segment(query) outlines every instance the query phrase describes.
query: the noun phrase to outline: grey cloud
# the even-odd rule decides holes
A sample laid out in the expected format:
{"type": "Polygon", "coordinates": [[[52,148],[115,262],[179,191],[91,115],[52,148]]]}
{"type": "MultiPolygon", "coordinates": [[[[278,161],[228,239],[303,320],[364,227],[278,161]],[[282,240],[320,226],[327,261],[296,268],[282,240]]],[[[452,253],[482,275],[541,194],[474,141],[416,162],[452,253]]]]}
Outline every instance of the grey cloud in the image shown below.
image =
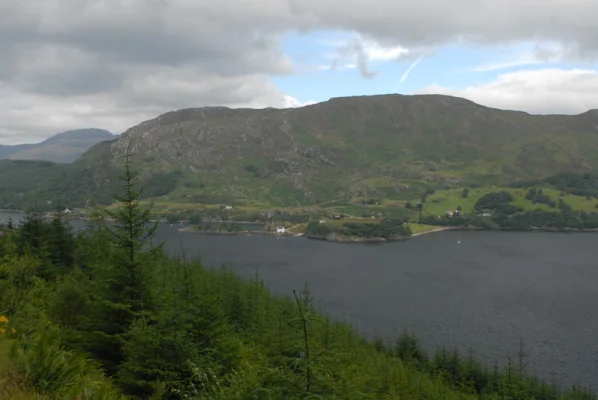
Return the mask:
{"type": "Polygon", "coordinates": [[[296,13],[309,21],[312,28],[335,28],[359,31],[364,34],[368,34],[387,44],[399,44],[410,47],[434,46],[452,42],[458,39],[476,43],[505,43],[513,41],[542,39],[548,41],[554,41],[578,48],[572,55],[598,57],[598,27],[595,22],[598,11],[598,2],[590,0],[573,2],[566,0],[543,1],[539,0],[500,1],[492,0],[458,0],[449,2],[442,0],[415,1],[369,0],[345,0],[340,8],[337,1],[327,0],[291,0],[296,13]]]}
{"type": "Polygon", "coordinates": [[[341,46],[336,49],[337,56],[333,61],[332,68],[338,68],[340,62],[352,61],[354,60],[359,71],[362,77],[367,79],[371,79],[377,74],[375,71],[371,71],[368,66],[368,56],[361,41],[355,39],[346,44],[341,46]]]}
{"type": "MultiPolygon", "coordinates": [[[[293,73],[293,65],[280,48],[282,35],[291,30],[307,31],[321,29],[354,32],[388,46],[400,45],[416,50],[400,57],[414,59],[442,44],[458,40],[480,43],[504,43],[527,40],[561,43],[563,50],[560,57],[598,59],[598,26],[595,22],[598,6],[597,1],[537,0],[504,1],[486,0],[425,1],[371,0],[264,0],[0,0],[0,135],[29,136],[94,125],[118,132],[138,122],[174,108],[208,105],[284,106],[285,98],[271,83],[268,76],[293,73]]],[[[355,62],[364,78],[371,78],[376,73],[368,67],[367,55],[361,42],[351,42],[339,49],[337,63],[348,58],[355,62]]],[[[537,48],[537,57],[552,57],[550,48],[537,48]]]]}
{"type": "Polygon", "coordinates": [[[66,96],[91,94],[104,91],[119,89],[124,77],[113,67],[102,62],[98,56],[76,49],[57,45],[24,44],[11,53],[12,62],[10,68],[0,70],[0,78],[4,77],[24,91],[43,95],[50,94],[66,96]]]}
{"type": "Polygon", "coordinates": [[[201,0],[137,0],[125,1],[57,0],[40,2],[36,0],[0,0],[0,85],[0,142],[19,141],[82,126],[96,126],[119,132],[143,120],[173,109],[196,106],[217,105],[262,107],[267,106],[285,106],[285,97],[270,82],[268,75],[293,73],[292,61],[282,53],[280,46],[281,35],[290,24],[284,15],[290,16],[289,8],[279,1],[216,2],[201,0]]]}

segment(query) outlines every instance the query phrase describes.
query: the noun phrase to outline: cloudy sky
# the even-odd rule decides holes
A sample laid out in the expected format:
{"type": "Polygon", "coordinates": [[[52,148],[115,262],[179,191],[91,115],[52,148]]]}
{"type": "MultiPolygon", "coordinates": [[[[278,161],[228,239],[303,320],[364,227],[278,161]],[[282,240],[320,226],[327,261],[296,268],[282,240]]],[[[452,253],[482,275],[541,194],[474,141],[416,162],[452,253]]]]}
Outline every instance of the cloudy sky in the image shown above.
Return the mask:
{"type": "Polygon", "coordinates": [[[579,113],[598,106],[598,0],[285,0],[0,0],[0,145],[43,140],[49,135],[69,129],[96,127],[120,133],[132,125],[174,109],[212,105],[263,107],[288,107],[322,101],[339,96],[387,93],[441,93],[465,97],[485,105],[538,113],[579,113]]]}

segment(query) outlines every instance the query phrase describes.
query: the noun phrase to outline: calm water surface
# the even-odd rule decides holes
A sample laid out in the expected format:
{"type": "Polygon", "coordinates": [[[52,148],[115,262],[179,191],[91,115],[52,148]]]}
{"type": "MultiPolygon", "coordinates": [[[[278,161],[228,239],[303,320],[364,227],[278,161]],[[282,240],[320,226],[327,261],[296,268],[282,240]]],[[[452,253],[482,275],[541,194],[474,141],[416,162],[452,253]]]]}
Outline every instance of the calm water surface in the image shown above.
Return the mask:
{"type": "Polygon", "coordinates": [[[164,241],[167,251],[180,254],[183,248],[187,257],[200,257],[211,266],[226,265],[243,275],[254,275],[256,270],[273,291],[287,295],[308,282],[322,310],[330,315],[353,323],[365,334],[393,337],[405,329],[414,330],[429,351],[439,346],[456,346],[466,353],[470,347],[480,359],[492,365],[495,359],[503,363],[509,354],[515,358],[520,338],[524,338],[530,369],[545,379],[564,385],[585,384],[598,391],[598,268],[595,257],[598,244],[598,234],[578,234],[505,232],[442,232],[400,243],[368,245],[339,244],[296,238],[279,238],[268,236],[222,236],[180,232],[164,223],[157,232],[157,240],[164,241]]]}

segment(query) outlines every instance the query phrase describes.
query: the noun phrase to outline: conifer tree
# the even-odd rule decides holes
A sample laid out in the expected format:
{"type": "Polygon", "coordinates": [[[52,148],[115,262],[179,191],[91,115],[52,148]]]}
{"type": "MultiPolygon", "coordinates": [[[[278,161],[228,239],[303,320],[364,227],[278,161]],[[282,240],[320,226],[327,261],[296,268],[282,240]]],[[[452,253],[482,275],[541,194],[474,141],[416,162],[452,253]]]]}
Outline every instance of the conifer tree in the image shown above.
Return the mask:
{"type": "Polygon", "coordinates": [[[130,160],[131,155],[128,151],[124,156],[124,170],[119,179],[122,183],[123,193],[114,197],[118,205],[115,210],[104,210],[105,215],[112,223],[103,225],[109,234],[113,254],[109,259],[109,265],[96,266],[95,275],[101,282],[98,292],[97,308],[93,324],[98,340],[90,346],[92,352],[102,359],[109,372],[114,373],[123,359],[123,348],[127,333],[138,319],[150,312],[151,298],[151,269],[157,255],[158,248],[147,248],[157,227],[157,222],[152,222],[152,207],[143,205],[139,202],[144,190],[137,187],[138,172],[133,171],[130,160]]]}
{"type": "MultiPolygon", "coordinates": [[[[144,188],[137,188],[136,184],[139,174],[132,169],[130,159],[131,155],[128,151],[124,156],[124,172],[119,178],[123,186],[123,194],[115,196],[115,200],[120,204],[116,210],[105,210],[107,216],[115,221],[115,223],[111,232],[117,246],[126,252],[129,264],[129,268],[134,265],[138,254],[149,241],[157,229],[157,221],[152,222],[152,207],[145,207],[140,204],[140,199],[143,194],[144,188]]],[[[131,268],[130,274],[135,274],[131,268]]]]}
{"type": "MultiPolygon", "coordinates": [[[[143,267],[148,265],[147,258],[142,261],[141,257],[144,252],[144,247],[148,245],[157,228],[157,221],[152,222],[152,206],[142,206],[140,199],[143,193],[144,188],[137,188],[138,173],[132,170],[130,159],[131,155],[128,151],[124,156],[124,172],[119,178],[123,186],[123,194],[114,196],[119,206],[114,210],[105,210],[108,217],[115,222],[112,226],[107,226],[119,255],[117,259],[118,268],[116,272],[120,282],[114,282],[121,286],[119,296],[130,313],[132,317],[143,310],[144,292],[147,292],[147,271],[143,271],[143,267]]],[[[150,255],[156,249],[149,249],[150,255]]]]}

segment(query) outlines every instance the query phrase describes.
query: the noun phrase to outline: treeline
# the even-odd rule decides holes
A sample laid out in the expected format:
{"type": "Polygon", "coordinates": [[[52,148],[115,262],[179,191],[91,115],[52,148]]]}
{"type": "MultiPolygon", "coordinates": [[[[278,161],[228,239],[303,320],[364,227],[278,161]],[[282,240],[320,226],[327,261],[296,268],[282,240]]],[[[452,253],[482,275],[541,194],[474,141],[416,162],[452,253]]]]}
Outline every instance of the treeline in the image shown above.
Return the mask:
{"type": "Polygon", "coordinates": [[[410,227],[406,224],[407,220],[400,218],[384,218],[379,223],[367,222],[345,222],[341,224],[335,224],[331,225],[327,223],[321,223],[318,221],[312,221],[307,225],[306,234],[316,236],[325,236],[334,233],[345,236],[350,236],[364,238],[383,238],[387,239],[411,236],[412,232],[410,227]]]}
{"type": "Polygon", "coordinates": [[[547,384],[527,372],[527,366],[528,362],[523,339],[521,338],[519,347],[516,352],[514,357],[508,356],[504,367],[499,367],[496,361],[490,366],[481,363],[475,359],[471,350],[466,354],[462,354],[456,349],[438,349],[431,358],[421,346],[416,337],[408,332],[403,332],[396,340],[392,346],[379,339],[375,339],[375,345],[378,350],[390,356],[397,356],[407,365],[434,376],[441,376],[448,386],[462,392],[476,394],[482,399],[497,396],[503,399],[518,399],[555,400],[559,398],[594,399],[596,394],[586,388],[578,388],[570,392],[562,393],[555,384],[547,384]]]}
{"type": "Polygon", "coordinates": [[[448,400],[491,399],[596,399],[590,391],[559,392],[556,388],[534,379],[522,368],[517,369],[508,361],[506,367],[486,368],[469,357],[442,350],[429,360],[413,336],[403,335],[392,345],[380,340],[369,342],[345,324],[334,322],[317,311],[307,286],[291,298],[272,297],[259,278],[243,279],[226,270],[208,269],[181,256],[177,259],[169,258],[152,239],[155,228],[150,210],[139,205],[140,192],[134,186],[136,176],[127,167],[123,178],[127,193],[117,198],[120,208],[98,214],[87,229],[75,234],[59,214],[51,222],[32,215],[0,236],[0,399],[241,399],[304,399],[444,399],[448,400]],[[109,216],[113,223],[104,223],[109,216]]]}
{"type": "MultiPolygon", "coordinates": [[[[107,206],[113,201],[113,192],[119,188],[117,179],[119,172],[115,167],[106,165],[101,169],[92,169],[82,163],[78,163],[78,168],[71,168],[65,164],[59,164],[43,161],[7,160],[0,160],[0,181],[3,185],[0,194],[0,208],[7,209],[29,210],[38,212],[61,211],[66,209],[81,208],[96,206],[107,206]]],[[[144,189],[141,198],[148,198],[162,196],[173,191],[181,177],[181,172],[151,174],[143,177],[144,189]]]]}
{"type": "Polygon", "coordinates": [[[547,185],[556,189],[566,194],[570,194],[589,197],[598,198],[598,175],[591,173],[560,173],[541,180],[523,181],[514,183],[510,186],[518,188],[543,185],[547,185]]]}
{"type": "Polygon", "coordinates": [[[306,214],[284,212],[279,210],[269,211],[261,211],[251,212],[239,210],[236,208],[229,210],[223,208],[217,209],[191,210],[185,210],[171,211],[159,214],[162,217],[171,223],[186,221],[195,224],[201,223],[205,221],[238,221],[263,223],[275,221],[288,222],[295,224],[304,223],[309,222],[310,216],[306,214]]]}

